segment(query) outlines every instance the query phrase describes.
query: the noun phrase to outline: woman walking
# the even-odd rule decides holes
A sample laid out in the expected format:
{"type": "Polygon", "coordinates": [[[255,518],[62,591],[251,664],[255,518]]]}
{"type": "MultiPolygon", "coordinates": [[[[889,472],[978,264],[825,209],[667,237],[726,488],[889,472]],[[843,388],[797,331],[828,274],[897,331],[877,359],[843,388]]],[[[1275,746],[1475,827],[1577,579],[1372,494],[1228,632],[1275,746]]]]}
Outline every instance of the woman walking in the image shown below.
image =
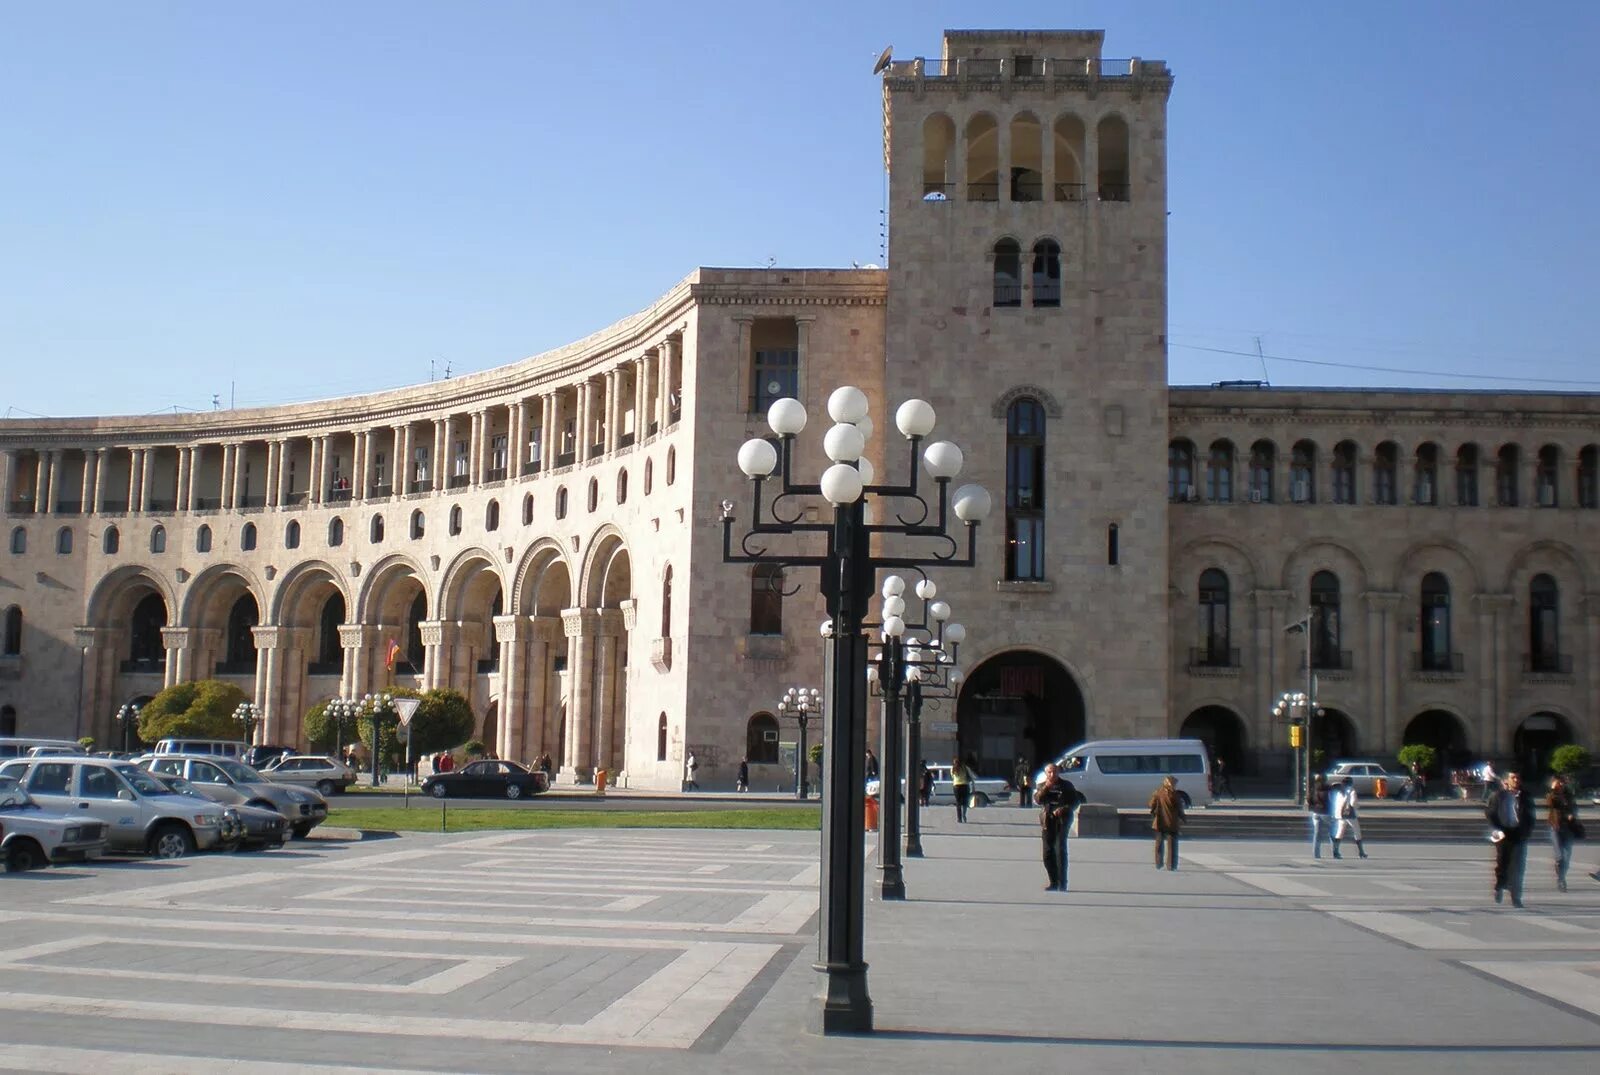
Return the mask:
{"type": "Polygon", "coordinates": [[[1155,838],[1154,852],[1156,869],[1162,869],[1164,846],[1166,851],[1166,868],[1170,871],[1177,870],[1178,858],[1179,831],[1185,819],[1182,801],[1176,789],[1176,778],[1168,774],[1150,799],[1149,806],[1155,838]]]}
{"type": "Polygon", "coordinates": [[[967,822],[967,813],[970,797],[971,773],[963,759],[958,754],[952,761],[951,771],[957,823],[967,822]]]}
{"type": "Polygon", "coordinates": [[[1332,841],[1332,856],[1337,859],[1342,857],[1339,849],[1341,839],[1350,838],[1354,840],[1361,859],[1369,858],[1364,849],[1357,806],[1357,793],[1352,777],[1346,777],[1340,787],[1329,798],[1337,803],[1332,841]]]}
{"type": "Polygon", "coordinates": [[[1574,794],[1560,776],[1552,776],[1546,800],[1547,818],[1554,855],[1554,862],[1558,891],[1567,892],[1567,873],[1570,865],[1575,837],[1582,827],[1576,816],[1576,802],[1574,794]]]}

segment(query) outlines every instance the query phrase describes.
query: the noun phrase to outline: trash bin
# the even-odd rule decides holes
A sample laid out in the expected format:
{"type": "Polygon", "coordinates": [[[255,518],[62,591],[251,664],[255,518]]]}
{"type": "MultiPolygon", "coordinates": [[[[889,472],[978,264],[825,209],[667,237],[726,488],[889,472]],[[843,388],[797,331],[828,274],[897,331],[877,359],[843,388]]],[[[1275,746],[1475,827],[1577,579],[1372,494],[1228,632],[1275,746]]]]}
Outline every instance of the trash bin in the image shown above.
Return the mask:
{"type": "Polygon", "coordinates": [[[608,772],[605,768],[596,769],[595,776],[595,794],[602,796],[605,794],[608,778],[608,772]]]}
{"type": "Polygon", "coordinates": [[[1388,785],[1387,779],[1383,777],[1378,777],[1374,779],[1374,794],[1376,798],[1383,799],[1387,797],[1388,785]]]}
{"type": "Polygon", "coordinates": [[[876,831],[879,825],[879,804],[876,796],[867,796],[865,800],[864,818],[866,831],[876,831]]]}

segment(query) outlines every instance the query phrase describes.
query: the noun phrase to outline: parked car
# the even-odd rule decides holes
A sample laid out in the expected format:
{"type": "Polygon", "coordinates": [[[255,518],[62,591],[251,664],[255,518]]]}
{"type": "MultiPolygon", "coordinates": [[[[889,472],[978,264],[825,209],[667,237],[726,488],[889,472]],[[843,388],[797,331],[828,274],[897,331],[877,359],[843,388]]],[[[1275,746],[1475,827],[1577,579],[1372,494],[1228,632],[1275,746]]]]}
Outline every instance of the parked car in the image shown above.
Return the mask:
{"type": "Polygon", "coordinates": [[[323,756],[292,755],[279,759],[262,770],[264,776],[276,783],[293,784],[313,787],[323,796],[344,792],[358,781],[357,773],[347,765],[335,759],[323,756]]]}
{"type": "MultiPolygon", "coordinates": [[[[1124,809],[1145,809],[1152,795],[1169,774],[1177,780],[1178,796],[1185,809],[1208,806],[1212,801],[1209,753],[1205,743],[1197,739],[1154,738],[1088,741],[1071,748],[1054,760],[1060,772],[1088,802],[1109,805],[1124,809]]],[[[1035,788],[1044,782],[1043,767],[1034,774],[1035,788]]]]}
{"type": "Polygon", "coordinates": [[[0,859],[6,872],[23,872],[53,863],[88,860],[100,857],[105,851],[108,840],[108,825],[99,821],[45,811],[13,777],[0,777],[0,859]]]}
{"type": "Polygon", "coordinates": [[[218,755],[236,759],[242,757],[251,747],[245,741],[166,738],[157,741],[153,752],[157,754],[195,754],[218,755]]]}
{"type": "Polygon", "coordinates": [[[285,818],[295,838],[302,839],[327,818],[327,804],[316,791],[273,782],[250,767],[232,759],[213,755],[158,754],[144,756],[137,764],[158,774],[181,777],[203,789],[213,786],[228,787],[240,793],[247,805],[275,810],[285,818]]]}
{"type": "MultiPolygon", "coordinates": [[[[1003,802],[1009,800],[1012,790],[1008,782],[1001,778],[973,777],[970,804],[974,806],[986,806],[993,802],[1003,802]]],[[[933,776],[933,788],[929,803],[938,804],[953,804],[955,800],[951,766],[947,764],[927,766],[933,776]]],[[[875,778],[867,781],[866,792],[868,796],[879,797],[882,783],[875,778]]],[[[902,780],[902,790],[906,787],[902,780]]]]}
{"type": "Polygon", "coordinates": [[[172,793],[206,799],[224,806],[226,819],[232,823],[230,832],[226,826],[222,840],[224,847],[281,848],[289,836],[289,822],[277,810],[250,805],[243,794],[231,786],[215,785],[196,785],[183,778],[152,772],[152,776],[172,793]]]}
{"type": "Polygon", "coordinates": [[[245,764],[262,771],[282,758],[292,755],[296,752],[291,747],[279,745],[257,745],[249,748],[239,759],[245,764]]]}
{"type": "Polygon", "coordinates": [[[503,760],[483,760],[469,763],[461,769],[432,775],[421,785],[423,792],[438,798],[455,797],[495,797],[515,800],[544,792],[548,787],[548,777],[541,771],[531,770],[517,763],[503,760]]]}
{"type": "Polygon", "coordinates": [[[1380,778],[1386,782],[1385,794],[1389,797],[1395,796],[1409,779],[1409,774],[1387,769],[1380,762],[1338,761],[1324,774],[1329,787],[1342,783],[1346,777],[1350,777],[1359,796],[1372,797],[1376,795],[1376,783],[1380,778]]]}
{"type": "Polygon", "coordinates": [[[89,757],[17,759],[0,766],[0,776],[19,780],[29,795],[47,810],[106,823],[109,849],[151,854],[160,858],[175,858],[221,846],[225,824],[223,808],[211,802],[201,803],[190,797],[171,794],[145,770],[127,762],[89,757]]]}
{"type": "Polygon", "coordinates": [[[49,747],[65,753],[83,753],[82,749],[77,742],[69,740],[8,736],[0,738],[0,761],[13,758],[29,756],[33,750],[43,747],[49,747]]]}

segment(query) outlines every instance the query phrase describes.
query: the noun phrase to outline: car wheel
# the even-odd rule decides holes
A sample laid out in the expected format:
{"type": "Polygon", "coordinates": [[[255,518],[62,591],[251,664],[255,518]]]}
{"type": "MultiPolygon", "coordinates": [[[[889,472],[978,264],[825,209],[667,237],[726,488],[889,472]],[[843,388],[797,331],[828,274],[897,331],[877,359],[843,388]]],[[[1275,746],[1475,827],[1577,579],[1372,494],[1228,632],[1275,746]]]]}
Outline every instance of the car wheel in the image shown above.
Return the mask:
{"type": "Polygon", "coordinates": [[[293,827],[292,832],[293,838],[297,840],[302,840],[306,838],[312,829],[312,825],[300,824],[293,827]]]}
{"type": "Polygon", "coordinates": [[[1187,812],[1191,807],[1192,801],[1188,793],[1180,791],[1178,795],[1182,808],[1187,812]]]}
{"type": "Polygon", "coordinates": [[[42,868],[47,864],[41,848],[31,840],[19,839],[7,848],[4,863],[6,872],[19,873],[42,868]]]}
{"type": "Polygon", "coordinates": [[[974,795],[972,801],[972,805],[979,807],[986,807],[990,804],[990,800],[986,793],[979,792],[974,795]]]}
{"type": "Polygon", "coordinates": [[[505,790],[505,797],[509,800],[516,800],[520,798],[523,790],[520,784],[514,783],[507,783],[505,790]]]}
{"type": "Polygon", "coordinates": [[[430,793],[433,797],[441,799],[445,798],[448,794],[446,786],[440,782],[432,786],[430,793]]]}
{"type": "Polygon", "coordinates": [[[167,823],[157,828],[150,841],[150,853],[156,858],[166,860],[180,858],[194,853],[196,846],[192,833],[182,825],[174,823],[167,823]]]}
{"type": "Polygon", "coordinates": [[[338,790],[333,782],[328,780],[322,780],[317,783],[316,788],[319,793],[325,797],[332,795],[338,790]]]}

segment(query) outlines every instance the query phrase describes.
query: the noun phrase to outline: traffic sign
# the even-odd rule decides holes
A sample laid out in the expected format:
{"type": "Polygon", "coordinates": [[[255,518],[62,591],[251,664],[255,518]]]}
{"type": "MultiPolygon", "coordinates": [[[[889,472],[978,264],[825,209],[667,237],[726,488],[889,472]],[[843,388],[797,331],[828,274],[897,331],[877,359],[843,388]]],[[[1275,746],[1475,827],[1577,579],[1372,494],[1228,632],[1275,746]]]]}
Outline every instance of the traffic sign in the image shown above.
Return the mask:
{"type": "Polygon", "coordinates": [[[394,698],[392,704],[401,725],[408,725],[420,705],[420,698],[394,698]]]}

